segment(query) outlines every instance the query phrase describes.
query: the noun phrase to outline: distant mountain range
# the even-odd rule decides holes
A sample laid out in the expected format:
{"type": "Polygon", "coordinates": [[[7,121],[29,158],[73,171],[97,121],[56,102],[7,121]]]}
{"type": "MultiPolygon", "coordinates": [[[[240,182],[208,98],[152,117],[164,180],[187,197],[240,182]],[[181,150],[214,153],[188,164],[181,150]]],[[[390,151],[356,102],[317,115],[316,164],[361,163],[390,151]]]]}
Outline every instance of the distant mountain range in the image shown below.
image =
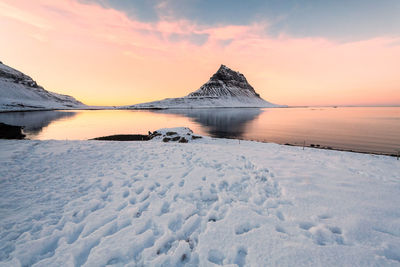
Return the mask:
{"type": "Polygon", "coordinates": [[[19,71],[4,64],[0,61],[0,111],[20,111],[43,110],[66,109],[111,109],[115,108],[126,109],[160,109],[177,108],[181,109],[231,107],[237,108],[242,107],[284,107],[281,105],[276,105],[264,100],[260,96],[247,81],[243,74],[232,70],[224,65],[221,65],[217,72],[202,86],[197,90],[184,97],[178,98],[170,98],[158,101],[127,106],[119,107],[104,107],[88,106],[77,100],[71,96],[51,92],[38,85],[32,78],[19,71]]]}
{"type": "Polygon", "coordinates": [[[244,75],[236,71],[234,71],[224,65],[221,65],[217,72],[202,86],[197,90],[184,97],[178,98],[168,98],[163,100],[139,104],[123,107],[130,109],[154,109],[177,108],[204,108],[227,107],[284,107],[281,105],[276,105],[264,100],[260,96],[247,81],[244,75]]]}
{"type": "Polygon", "coordinates": [[[14,69],[0,62],[0,111],[13,111],[36,110],[59,109],[72,109],[85,108],[85,105],[71,96],[59,94],[45,90],[44,88],[40,86],[30,77],[17,70],[14,69]]]}

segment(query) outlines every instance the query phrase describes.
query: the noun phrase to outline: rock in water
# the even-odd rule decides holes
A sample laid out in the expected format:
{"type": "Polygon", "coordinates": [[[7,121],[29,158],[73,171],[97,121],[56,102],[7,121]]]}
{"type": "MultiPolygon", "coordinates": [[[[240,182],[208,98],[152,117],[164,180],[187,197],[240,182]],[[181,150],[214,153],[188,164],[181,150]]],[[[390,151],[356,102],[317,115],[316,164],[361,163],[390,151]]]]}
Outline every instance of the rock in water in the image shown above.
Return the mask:
{"type": "Polygon", "coordinates": [[[25,137],[25,136],[22,132],[22,127],[20,126],[15,126],[2,123],[0,123],[0,139],[24,139],[25,137]]]}
{"type": "Polygon", "coordinates": [[[123,107],[123,108],[134,109],[155,109],[178,108],[204,108],[227,107],[283,107],[283,106],[270,103],[261,98],[259,94],[254,89],[247,81],[244,75],[239,72],[232,70],[224,65],[221,65],[217,72],[202,86],[197,90],[184,97],[178,98],[169,98],[163,100],[123,107]]]}

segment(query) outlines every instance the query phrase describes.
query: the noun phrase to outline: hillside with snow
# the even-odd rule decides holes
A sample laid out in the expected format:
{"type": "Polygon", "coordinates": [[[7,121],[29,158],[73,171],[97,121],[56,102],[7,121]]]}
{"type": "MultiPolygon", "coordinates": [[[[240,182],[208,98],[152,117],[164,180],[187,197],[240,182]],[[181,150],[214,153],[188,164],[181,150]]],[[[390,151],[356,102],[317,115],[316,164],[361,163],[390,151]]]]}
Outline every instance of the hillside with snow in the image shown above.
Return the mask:
{"type": "Polygon", "coordinates": [[[32,78],[15,69],[12,68],[0,62],[0,111],[16,111],[35,110],[58,109],[74,109],[87,107],[85,105],[74,98],[70,96],[47,91],[36,83],[32,78]]]}
{"type": "Polygon", "coordinates": [[[281,105],[276,105],[264,100],[260,96],[247,81],[243,74],[232,70],[224,65],[221,65],[217,72],[202,86],[197,90],[184,97],[178,98],[168,98],[163,100],[139,104],[123,107],[130,109],[150,109],[183,108],[204,108],[227,107],[260,107],[284,107],[281,105]]]}

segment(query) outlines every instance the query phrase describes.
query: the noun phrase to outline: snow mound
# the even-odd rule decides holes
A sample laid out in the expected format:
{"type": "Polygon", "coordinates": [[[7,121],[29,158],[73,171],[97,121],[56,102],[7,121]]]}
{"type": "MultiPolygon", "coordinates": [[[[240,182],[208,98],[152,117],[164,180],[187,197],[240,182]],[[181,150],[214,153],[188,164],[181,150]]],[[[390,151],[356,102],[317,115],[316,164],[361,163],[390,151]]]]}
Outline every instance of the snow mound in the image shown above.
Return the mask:
{"type": "Polygon", "coordinates": [[[158,141],[162,140],[164,142],[173,142],[186,143],[190,142],[194,140],[200,139],[204,138],[202,137],[204,136],[194,135],[192,130],[188,128],[184,127],[177,127],[175,128],[163,128],[155,131],[149,135],[150,139],[153,140],[158,141]]]}
{"type": "Polygon", "coordinates": [[[259,94],[255,92],[254,88],[249,84],[243,74],[232,70],[224,65],[221,65],[217,72],[203,85],[197,90],[184,97],[178,98],[169,98],[162,100],[139,104],[124,107],[122,108],[137,109],[157,109],[180,108],[204,108],[227,107],[245,108],[254,107],[283,107],[285,106],[273,104],[261,98],[259,94]]]}
{"type": "Polygon", "coordinates": [[[36,83],[32,78],[10,67],[0,63],[0,111],[15,111],[32,110],[55,109],[66,109],[87,107],[85,105],[74,98],[70,96],[47,91],[36,83]]]}

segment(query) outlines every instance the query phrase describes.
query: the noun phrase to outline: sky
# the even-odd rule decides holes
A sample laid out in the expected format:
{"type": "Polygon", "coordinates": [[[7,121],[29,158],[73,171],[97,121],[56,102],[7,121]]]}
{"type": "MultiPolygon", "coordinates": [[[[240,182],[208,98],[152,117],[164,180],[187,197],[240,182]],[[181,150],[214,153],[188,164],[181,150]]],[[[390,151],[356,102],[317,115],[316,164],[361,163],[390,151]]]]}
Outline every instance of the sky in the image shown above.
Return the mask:
{"type": "Polygon", "coordinates": [[[0,0],[0,61],[32,77],[47,90],[70,95],[89,105],[128,105],[171,97],[181,97],[197,89],[214,74],[222,63],[244,74],[249,82],[264,99],[273,103],[299,106],[306,105],[400,105],[400,0],[339,0],[335,1],[307,0],[247,0],[78,0],[0,0]]]}

